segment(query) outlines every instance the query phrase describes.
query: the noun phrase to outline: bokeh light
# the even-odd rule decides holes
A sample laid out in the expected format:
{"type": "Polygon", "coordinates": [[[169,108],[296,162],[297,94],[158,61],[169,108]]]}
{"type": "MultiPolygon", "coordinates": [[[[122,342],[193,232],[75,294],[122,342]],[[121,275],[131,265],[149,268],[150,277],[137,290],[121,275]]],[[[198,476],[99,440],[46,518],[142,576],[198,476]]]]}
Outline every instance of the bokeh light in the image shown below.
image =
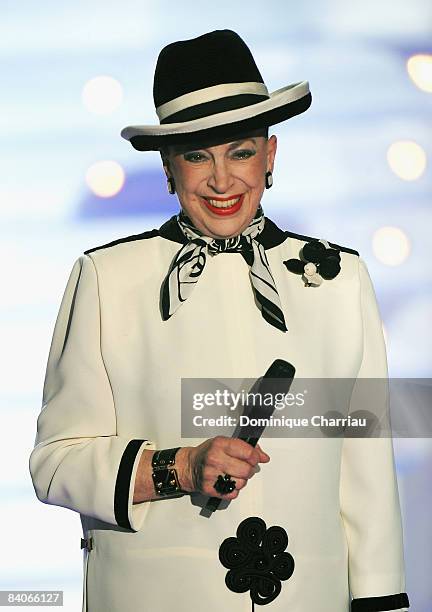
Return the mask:
{"type": "Polygon", "coordinates": [[[389,266],[397,266],[402,264],[409,256],[411,249],[410,242],[407,236],[403,230],[397,227],[389,226],[385,226],[375,230],[372,241],[372,249],[377,259],[382,263],[389,266]]]}
{"type": "Polygon", "coordinates": [[[105,198],[111,197],[117,194],[123,186],[125,181],[125,173],[121,165],[114,161],[107,160],[96,162],[90,166],[86,173],[86,182],[88,186],[95,195],[105,198]]]}
{"type": "Polygon", "coordinates": [[[387,160],[392,171],[400,178],[407,181],[417,180],[424,172],[426,167],[426,156],[425,152],[421,146],[415,142],[406,140],[408,141],[399,141],[392,144],[387,151],[387,160]]]}
{"type": "Polygon", "coordinates": [[[432,55],[428,54],[417,54],[410,57],[407,61],[407,70],[410,77],[414,84],[420,89],[429,93],[432,93],[432,55]]]}
{"type": "Polygon", "coordinates": [[[100,76],[90,79],[84,86],[82,92],[82,101],[87,110],[95,114],[104,115],[109,115],[121,105],[123,98],[123,92],[120,83],[114,78],[107,76],[100,76]]]}

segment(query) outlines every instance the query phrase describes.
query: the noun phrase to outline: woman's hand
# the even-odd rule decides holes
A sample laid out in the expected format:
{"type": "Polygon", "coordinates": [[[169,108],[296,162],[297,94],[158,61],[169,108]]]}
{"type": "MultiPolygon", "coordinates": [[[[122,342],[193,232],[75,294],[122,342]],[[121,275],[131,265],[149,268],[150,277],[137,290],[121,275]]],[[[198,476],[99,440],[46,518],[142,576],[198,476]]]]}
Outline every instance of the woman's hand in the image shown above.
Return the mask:
{"type": "Polygon", "coordinates": [[[271,459],[261,448],[258,443],[255,447],[240,439],[217,436],[206,441],[195,447],[182,447],[177,453],[176,460],[181,466],[179,478],[182,490],[189,492],[198,492],[213,497],[218,497],[222,499],[234,499],[238,496],[241,489],[246,486],[247,482],[256,472],[256,467],[259,462],[267,462],[271,459]],[[213,488],[219,474],[229,474],[236,482],[236,488],[230,493],[223,495],[219,493],[213,488]]]}

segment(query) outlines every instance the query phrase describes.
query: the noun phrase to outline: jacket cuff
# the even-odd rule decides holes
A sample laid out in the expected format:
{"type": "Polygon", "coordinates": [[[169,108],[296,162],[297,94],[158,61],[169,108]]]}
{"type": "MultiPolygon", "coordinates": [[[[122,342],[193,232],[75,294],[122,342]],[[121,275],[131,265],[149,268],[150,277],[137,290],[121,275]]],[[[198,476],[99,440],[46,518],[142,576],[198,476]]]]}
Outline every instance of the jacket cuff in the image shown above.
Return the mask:
{"type": "Polygon", "coordinates": [[[388,611],[397,612],[402,609],[404,610],[408,608],[410,604],[407,593],[403,592],[398,594],[374,597],[357,598],[352,600],[351,607],[351,612],[381,612],[388,611]]]}
{"type": "Polygon", "coordinates": [[[155,444],[151,441],[144,439],[134,439],[129,441],[124,451],[120,462],[116,480],[114,498],[114,513],[117,524],[121,527],[135,531],[139,531],[142,525],[149,506],[150,500],[141,503],[133,504],[133,499],[137,470],[142,453],[144,449],[151,450],[155,450],[155,444]]]}

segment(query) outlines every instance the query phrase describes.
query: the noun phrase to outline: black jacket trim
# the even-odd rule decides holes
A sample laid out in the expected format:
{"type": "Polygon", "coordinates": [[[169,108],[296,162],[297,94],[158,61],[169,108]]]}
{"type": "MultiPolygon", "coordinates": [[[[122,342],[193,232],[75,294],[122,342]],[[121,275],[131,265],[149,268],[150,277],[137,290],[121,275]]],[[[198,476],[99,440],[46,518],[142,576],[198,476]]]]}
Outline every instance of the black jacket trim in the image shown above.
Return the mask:
{"type": "MultiPolygon", "coordinates": [[[[287,236],[306,241],[319,240],[319,238],[313,237],[308,236],[295,233],[288,231],[284,231],[287,236]]],[[[353,254],[359,256],[359,251],[346,247],[333,243],[329,242],[329,246],[337,249],[341,251],[353,254]]]]}
{"type": "Polygon", "coordinates": [[[84,254],[88,254],[92,252],[100,249],[107,248],[114,246],[121,243],[149,238],[151,238],[159,235],[159,231],[157,229],[153,229],[142,233],[120,238],[113,241],[100,246],[94,247],[84,251],[84,254]]]}
{"type": "MultiPolygon", "coordinates": [[[[142,233],[120,238],[100,246],[97,246],[84,251],[84,254],[88,254],[97,250],[112,247],[118,244],[138,240],[146,239],[160,236],[164,238],[184,245],[188,240],[181,230],[176,219],[177,215],[173,215],[170,219],[163,223],[159,229],[153,229],[142,233]]],[[[263,245],[265,249],[269,249],[279,245],[289,237],[305,241],[318,240],[315,238],[281,229],[269,218],[265,216],[265,224],[263,230],[255,239],[263,245]]],[[[355,250],[329,242],[330,246],[344,252],[350,253],[359,256],[359,252],[355,250]]]]}
{"type": "Polygon", "coordinates": [[[396,610],[410,605],[407,593],[399,593],[399,594],[376,597],[358,598],[352,600],[351,607],[351,612],[380,612],[396,610]]]}
{"type": "Polygon", "coordinates": [[[114,513],[117,524],[121,527],[132,529],[129,519],[128,508],[128,502],[132,471],[136,456],[143,442],[148,441],[144,439],[134,439],[129,442],[124,451],[120,463],[115,486],[114,501],[114,513]]]}

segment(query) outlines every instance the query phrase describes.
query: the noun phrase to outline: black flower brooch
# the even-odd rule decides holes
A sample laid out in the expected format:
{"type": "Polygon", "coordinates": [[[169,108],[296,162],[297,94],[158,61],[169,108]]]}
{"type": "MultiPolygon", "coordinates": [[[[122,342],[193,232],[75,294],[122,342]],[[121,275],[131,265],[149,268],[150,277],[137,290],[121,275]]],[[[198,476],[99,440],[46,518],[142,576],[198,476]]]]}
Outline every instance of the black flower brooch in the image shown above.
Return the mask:
{"type": "Polygon", "coordinates": [[[230,537],[225,539],[219,547],[219,559],[223,566],[229,569],[225,577],[226,587],[236,593],[243,593],[250,590],[250,597],[252,601],[252,612],[254,611],[254,603],[261,605],[266,605],[275,599],[281,591],[281,580],[288,580],[294,572],[294,560],[291,554],[284,552],[288,544],[288,534],[281,526],[273,526],[266,529],[265,521],[258,517],[248,517],[238,525],[236,533],[237,537],[230,537]]]}
{"type": "Polygon", "coordinates": [[[328,241],[315,239],[306,243],[301,250],[299,255],[300,259],[290,259],[283,262],[289,271],[298,274],[302,274],[305,282],[305,286],[318,286],[322,284],[323,279],[329,280],[334,278],[341,271],[340,262],[340,253],[338,249],[330,248],[328,241]]]}

